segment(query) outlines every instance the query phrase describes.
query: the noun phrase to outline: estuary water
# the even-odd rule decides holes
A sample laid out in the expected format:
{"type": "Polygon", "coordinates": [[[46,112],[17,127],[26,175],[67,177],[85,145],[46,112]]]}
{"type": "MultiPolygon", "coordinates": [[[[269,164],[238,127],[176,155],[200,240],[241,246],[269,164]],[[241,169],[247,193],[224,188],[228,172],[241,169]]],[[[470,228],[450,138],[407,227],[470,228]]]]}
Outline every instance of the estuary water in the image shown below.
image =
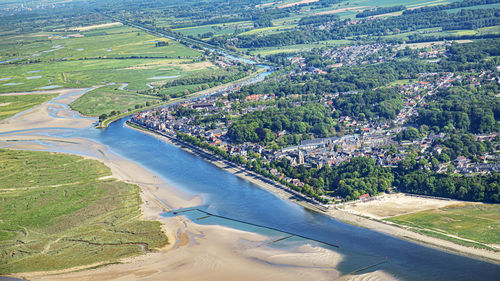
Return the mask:
{"type": "MultiPolygon", "coordinates": [[[[371,270],[383,269],[401,280],[500,280],[500,266],[490,263],[445,252],[362,228],[342,223],[333,218],[313,212],[290,202],[283,200],[251,183],[219,168],[170,144],[151,136],[131,129],[124,126],[126,118],[111,124],[107,129],[100,130],[92,128],[76,130],[53,130],[50,135],[61,137],[84,137],[108,146],[112,151],[147,168],[177,188],[194,195],[202,195],[204,204],[199,208],[218,215],[222,215],[252,223],[267,226],[340,246],[336,248],[324,244],[301,238],[293,238],[274,244],[274,247],[293,247],[308,243],[318,246],[330,248],[345,256],[338,269],[345,274],[365,268],[361,273],[365,273],[371,270]]],[[[205,224],[219,224],[278,237],[287,235],[279,232],[216,218],[210,218],[198,221],[205,224]]],[[[182,215],[201,218],[201,213],[187,212],[182,215]]]]}

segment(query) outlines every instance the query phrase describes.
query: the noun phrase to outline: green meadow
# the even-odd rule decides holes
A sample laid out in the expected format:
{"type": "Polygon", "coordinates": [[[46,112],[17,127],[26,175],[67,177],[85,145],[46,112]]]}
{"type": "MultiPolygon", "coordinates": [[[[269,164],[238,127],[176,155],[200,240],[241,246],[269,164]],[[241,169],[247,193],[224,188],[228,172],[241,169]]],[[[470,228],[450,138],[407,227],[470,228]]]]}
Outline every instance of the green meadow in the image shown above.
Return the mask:
{"type": "Polygon", "coordinates": [[[2,120],[14,116],[14,115],[29,109],[35,106],[48,101],[56,97],[58,94],[47,94],[45,95],[24,95],[12,96],[0,95],[0,120],[2,120]]]}
{"type": "Polygon", "coordinates": [[[166,244],[167,240],[161,230],[159,222],[141,220],[141,200],[137,186],[118,181],[109,177],[111,173],[109,168],[100,162],[70,155],[29,151],[17,151],[1,149],[0,154],[0,219],[0,274],[60,269],[103,262],[115,262],[121,258],[140,254],[151,251],[166,244]]]}
{"type": "Polygon", "coordinates": [[[148,89],[147,84],[156,77],[185,77],[204,70],[199,68],[190,69],[188,64],[195,63],[201,58],[201,54],[174,41],[157,37],[130,27],[119,26],[83,32],[40,33],[13,36],[3,36],[5,40],[0,45],[0,61],[4,61],[0,66],[0,92],[10,92],[40,90],[53,88],[84,87],[100,85],[111,83],[129,83],[128,90],[143,90],[148,89]],[[156,43],[161,41],[169,44],[166,46],[156,47],[156,43]],[[15,61],[7,60],[21,58],[15,61]]]}
{"type": "Polygon", "coordinates": [[[500,236],[500,205],[496,204],[468,204],[466,203],[453,205],[443,208],[394,217],[385,220],[411,227],[412,230],[465,245],[493,249],[488,245],[495,244],[500,244],[499,238],[500,236]]]}
{"type": "Polygon", "coordinates": [[[148,89],[147,83],[155,82],[155,77],[171,77],[163,79],[165,80],[177,77],[186,77],[201,70],[187,71],[182,68],[171,59],[123,59],[89,59],[87,60],[77,60],[37,63],[36,65],[28,64],[24,64],[9,68],[0,68],[0,79],[9,79],[0,83],[0,92],[13,92],[39,90],[55,87],[60,88],[86,87],[111,83],[129,83],[128,90],[143,90],[148,89]]]}
{"type": "Polygon", "coordinates": [[[180,32],[185,36],[192,35],[197,35],[206,33],[211,32],[216,36],[224,34],[233,34],[238,28],[239,30],[244,29],[253,28],[253,23],[250,21],[243,21],[239,22],[235,22],[222,24],[215,24],[195,26],[191,27],[179,28],[173,29],[173,31],[180,32]]]}
{"type": "Polygon", "coordinates": [[[192,58],[200,56],[199,52],[186,47],[175,41],[164,38],[159,38],[140,30],[125,26],[113,26],[115,27],[101,28],[84,32],[73,31],[59,32],[44,32],[25,34],[14,36],[2,36],[2,41],[0,44],[0,60],[16,57],[21,57],[27,61],[51,61],[63,59],[95,58],[104,57],[109,58],[138,56],[139,57],[150,56],[148,57],[187,58],[192,58]],[[156,47],[155,43],[160,41],[167,42],[169,46],[156,47]]]}
{"type": "Polygon", "coordinates": [[[291,45],[276,47],[270,47],[250,49],[241,49],[242,51],[246,51],[250,52],[250,54],[254,55],[258,55],[265,56],[280,53],[291,53],[307,51],[316,48],[320,48],[326,46],[332,46],[349,45],[354,42],[350,40],[328,40],[326,41],[320,41],[315,43],[307,44],[299,44],[291,45]]]}
{"type": "MultiPolygon", "coordinates": [[[[218,67],[202,59],[201,53],[172,40],[157,37],[143,31],[125,26],[113,26],[111,27],[99,28],[83,32],[74,31],[42,32],[18,35],[3,35],[0,44],[0,69],[0,93],[31,91],[64,88],[81,88],[101,85],[105,86],[88,93],[74,103],[73,108],[87,115],[109,114],[113,110],[124,111],[157,99],[156,97],[142,95],[137,93],[176,79],[208,74],[218,67]],[[167,46],[158,46],[157,42],[166,42],[167,46]]],[[[187,85],[165,90],[168,94],[196,89],[196,85],[187,85]]],[[[21,103],[27,98],[9,98],[9,104],[0,110],[11,111],[14,104],[11,100],[21,103]]]]}
{"type": "Polygon", "coordinates": [[[86,94],[71,104],[71,108],[85,115],[92,116],[98,116],[102,114],[107,114],[115,110],[121,111],[121,112],[134,110],[136,106],[145,106],[146,102],[158,101],[159,99],[155,97],[139,94],[134,91],[120,90],[121,85],[112,85],[96,89],[86,94]]]}

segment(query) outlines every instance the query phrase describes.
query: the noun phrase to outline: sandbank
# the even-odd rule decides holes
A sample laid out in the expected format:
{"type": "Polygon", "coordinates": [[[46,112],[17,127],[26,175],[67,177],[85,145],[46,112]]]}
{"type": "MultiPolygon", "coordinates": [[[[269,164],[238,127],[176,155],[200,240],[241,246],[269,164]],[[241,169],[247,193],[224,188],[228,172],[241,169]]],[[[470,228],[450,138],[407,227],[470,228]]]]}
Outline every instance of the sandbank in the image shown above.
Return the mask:
{"type": "Polygon", "coordinates": [[[454,200],[422,198],[398,194],[396,195],[386,195],[377,200],[366,202],[362,202],[358,201],[345,204],[346,208],[337,208],[332,206],[326,211],[319,209],[317,206],[299,198],[288,192],[275,186],[263,181],[248,170],[231,165],[228,165],[228,162],[206,157],[194,149],[181,143],[174,142],[168,138],[152,132],[136,129],[129,126],[131,128],[146,133],[173,144],[188,152],[199,156],[206,161],[222,169],[232,173],[239,177],[251,182],[283,199],[291,201],[311,210],[325,214],[346,223],[369,229],[400,238],[457,254],[473,257],[495,263],[500,264],[500,253],[478,248],[464,246],[445,240],[428,236],[408,230],[405,226],[401,226],[387,221],[382,221],[382,218],[399,214],[405,214],[443,207],[460,202],[454,200]],[[385,205],[380,203],[385,201],[385,205]]]}
{"type": "MultiPolygon", "coordinates": [[[[146,169],[112,152],[105,146],[83,138],[60,138],[47,136],[43,134],[54,127],[83,128],[92,126],[93,120],[88,118],[75,118],[69,107],[62,107],[55,117],[51,115],[54,106],[47,102],[6,121],[0,124],[0,132],[6,132],[0,136],[0,147],[15,149],[28,149],[52,151],[70,151],[75,154],[101,161],[110,167],[114,178],[137,185],[141,188],[143,219],[160,220],[170,243],[166,247],[137,257],[120,260],[118,264],[99,267],[105,263],[82,266],[58,271],[21,273],[13,276],[35,280],[217,280],[330,280],[334,278],[351,278],[343,275],[335,268],[342,260],[342,255],[324,248],[311,246],[306,243],[298,249],[276,249],[266,246],[257,248],[252,246],[270,241],[270,237],[216,225],[202,225],[196,224],[181,216],[165,218],[159,215],[165,211],[199,205],[202,201],[201,197],[183,193],[146,169]],[[29,132],[10,132],[23,129],[35,129],[29,132]]],[[[57,102],[68,104],[79,96],[73,95],[57,102]]]]}
{"type": "Polygon", "coordinates": [[[15,96],[19,95],[54,94],[59,94],[59,99],[56,103],[52,104],[48,102],[39,105],[18,114],[13,117],[0,121],[0,133],[15,131],[55,127],[76,128],[82,128],[89,127],[98,120],[94,118],[74,118],[74,114],[79,115],[78,113],[74,112],[70,114],[64,105],[68,104],[85,93],[85,89],[61,89],[63,90],[40,91],[31,92],[13,93],[0,94],[1,95],[15,96]],[[59,110],[55,114],[56,118],[50,115],[55,109],[59,110]]]}

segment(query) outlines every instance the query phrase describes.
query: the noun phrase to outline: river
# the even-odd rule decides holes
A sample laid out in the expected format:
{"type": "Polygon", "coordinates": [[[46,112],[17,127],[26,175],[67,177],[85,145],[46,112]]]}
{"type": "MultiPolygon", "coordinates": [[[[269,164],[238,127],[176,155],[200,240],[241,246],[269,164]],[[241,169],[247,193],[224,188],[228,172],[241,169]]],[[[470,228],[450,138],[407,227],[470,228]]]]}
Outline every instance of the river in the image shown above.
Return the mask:
{"type": "MultiPolygon", "coordinates": [[[[127,128],[124,124],[127,117],[113,123],[105,129],[86,128],[82,129],[49,128],[43,133],[37,130],[37,135],[44,134],[49,136],[69,138],[74,137],[87,138],[107,146],[112,151],[143,166],[156,174],[173,186],[190,194],[203,196],[203,203],[199,208],[212,213],[279,229],[336,245],[341,248],[336,248],[301,238],[292,238],[276,243],[273,247],[293,247],[306,243],[328,248],[345,255],[338,268],[342,273],[348,273],[374,265],[378,265],[367,269],[360,273],[381,269],[402,280],[498,280],[500,276],[500,266],[482,261],[453,254],[427,247],[373,231],[343,223],[333,218],[310,211],[300,206],[282,199],[262,189],[255,185],[217,167],[172,145],[149,135],[127,128]]],[[[284,235],[278,232],[217,218],[210,218],[198,222],[206,224],[221,224],[240,229],[279,237],[284,235]]],[[[182,215],[194,217],[201,215],[193,212],[187,212],[182,215]]],[[[79,154],[80,152],[53,149],[58,151],[79,154]]]]}
{"type": "MultiPolygon", "coordinates": [[[[338,269],[345,274],[364,267],[383,262],[388,262],[364,271],[382,269],[402,280],[497,280],[500,275],[500,266],[482,261],[453,254],[431,248],[362,228],[346,224],[324,215],[313,212],[293,203],[283,200],[251,183],[242,179],[182,150],[174,145],[162,141],[154,137],[131,129],[124,126],[126,118],[111,124],[106,130],[97,128],[54,130],[47,131],[47,135],[58,137],[81,137],[90,139],[107,146],[114,152],[143,166],[161,177],[167,182],[179,189],[194,195],[201,195],[205,203],[199,208],[216,214],[271,227],[298,234],[340,246],[331,250],[339,252],[345,256],[338,269]]],[[[286,236],[277,232],[220,219],[210,218],[199,222],[207,224],[219,224],[278,237],[286,236]]],[[[300,238],[293,238],[275,244],[274,247],[292,247],[306,242],[325,247],[329,246],[300,238]]],[[[191,212],[187,212],[182,215],[197,217],[202,215],[191,212]]]]}

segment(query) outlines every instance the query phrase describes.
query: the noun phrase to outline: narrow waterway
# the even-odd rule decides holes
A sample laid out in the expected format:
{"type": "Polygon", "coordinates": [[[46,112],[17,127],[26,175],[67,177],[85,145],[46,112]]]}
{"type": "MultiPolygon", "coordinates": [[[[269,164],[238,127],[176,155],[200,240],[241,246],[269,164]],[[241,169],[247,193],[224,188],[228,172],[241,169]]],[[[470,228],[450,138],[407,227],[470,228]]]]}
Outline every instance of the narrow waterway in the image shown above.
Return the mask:
{"type": "MultiPolygon", "coordinates": [[[[302,207],[284,200],[244,180],[178,148],[154,137],[131,129],[124,126],[126,118],[111,124],[109,128],[102,130],[91,128],[76,130],[60,130],[52,131],[46,135],[61,137],[84,137],[108,146],[113,152],[138,163],[162,177],[170,184],[186,192],[203,196],[204,203],[199,208],[216,214],[271,227],[298,234],[340,246],[332,249],[346,256],[338,268],[344,273],[348,273],[367,266],[387,261],[388,262],[367,270],[383,269],[402,280],[497,280],[500,275],[500,266],[482,261],[461,256],[430,248],[373,231],[342,223],[330,217],[307,210],[302,207]]],[[[208,218],[198,222],[206,224],[221,224],[245,230],[259,232],[278,237],[286,236],[277,232],[215,218],[208,218]]],[[[310,243],[324,247],[329,246],[299,238],[293,238],[276,243],[274,247],[290,247],[305,243],[310,243]]],[[[185,212],[185,216],[200,217],[196,212],[185,212]]]]}

